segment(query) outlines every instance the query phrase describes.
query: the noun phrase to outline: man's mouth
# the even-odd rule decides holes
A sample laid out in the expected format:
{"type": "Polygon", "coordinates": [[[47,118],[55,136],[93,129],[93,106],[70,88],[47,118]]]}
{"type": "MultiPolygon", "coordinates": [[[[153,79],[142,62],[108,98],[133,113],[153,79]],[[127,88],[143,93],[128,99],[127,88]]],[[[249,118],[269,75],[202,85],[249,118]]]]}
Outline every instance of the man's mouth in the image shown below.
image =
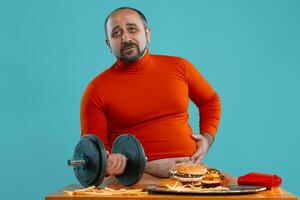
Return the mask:
{"type": "Polygon", "coordinates": [[[123,46],[122,51],[126,51],[135,47],[135,45],[131,45],[129,46],[124,47],[123,46]]]}

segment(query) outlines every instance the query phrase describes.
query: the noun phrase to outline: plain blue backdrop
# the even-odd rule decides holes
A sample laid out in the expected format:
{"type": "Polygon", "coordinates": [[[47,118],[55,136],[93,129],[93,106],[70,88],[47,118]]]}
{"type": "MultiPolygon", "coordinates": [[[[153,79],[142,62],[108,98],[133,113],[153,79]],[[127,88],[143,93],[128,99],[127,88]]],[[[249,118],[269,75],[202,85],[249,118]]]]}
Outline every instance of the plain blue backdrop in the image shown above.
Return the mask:
{"type": "MultiPolygon", "coordinates": [[[[253,171],[278,174],[283,178],[283,188],[299,196],[300,163],[299,158],[299,129],[300,95],[299,91],[300,59],[300,0],[247,0],[173,1],[169,0],[149,1],[51,0],[0,0],[0,127],[1,131],[0,150],[0,181],[1,199],[41,199],[69,184],[77,183],[72,170],[65,163],[71,157],[80,134],[79,117],[79,109],[82,93],[90,80],[113,63],[115,59],[106,46],[104,40],[103,24],[106,16],[114,9],[120,6],[132,6],[144,12],[152,29],[152,37],[150,47],[150,53],[181,56],[191,61],[211,84],[219,94],[222,102],[222,117],[217,137],[205,161],[209,165],[237,176],[253,171]]],[[[198,111],[191,103],[190,110],[190,122],[195,132],[198,132],[198,111]]]]}

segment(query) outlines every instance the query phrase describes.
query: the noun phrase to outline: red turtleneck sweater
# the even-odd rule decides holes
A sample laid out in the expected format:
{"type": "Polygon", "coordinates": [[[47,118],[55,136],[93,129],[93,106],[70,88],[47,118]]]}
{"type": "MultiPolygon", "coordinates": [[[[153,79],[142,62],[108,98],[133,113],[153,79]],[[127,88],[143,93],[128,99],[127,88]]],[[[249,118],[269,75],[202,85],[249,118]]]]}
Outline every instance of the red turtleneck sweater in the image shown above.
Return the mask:
{"type": "Polygon", "coordinates": [[[130,133],[136,136],[142,144],[149,161],[150,160],[172,157],[190,156],[196,151],[196,142],[191,138],[192,130],[188,122],[188,106],[189,98],[196,104],[199,109],[200,117],[200,133],[207,132],[214,136],[217,129],[220,117],[220,102],[217,94],[192,64],[183,58],[157,55],[150,55],[148,51],[142,58],[137,61],[130,63],[125,63],[119,60],[106,70],[93,79],[87,87],[83,95],[81,106],[81,134],[93,133],[100,137],[108,150],[117,136],[126,133],[130,133]]]}

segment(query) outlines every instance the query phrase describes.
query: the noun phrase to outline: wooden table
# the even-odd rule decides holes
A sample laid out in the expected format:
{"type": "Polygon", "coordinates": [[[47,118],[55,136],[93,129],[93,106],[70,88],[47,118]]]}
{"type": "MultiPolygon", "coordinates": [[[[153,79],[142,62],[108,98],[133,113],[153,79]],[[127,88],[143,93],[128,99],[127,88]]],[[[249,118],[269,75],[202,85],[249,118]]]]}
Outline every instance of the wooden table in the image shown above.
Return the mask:
{"type": "Polygon", "coordinates": [[[203,200],[204,199],[215,200],[213,199],[221,200],[219,199],[232,200],[267,200],[265,199],[272,200],[297,200],[298,198],[297,196],[293,195],[281,188],[271,189],[273,190],[268,190],[254,194],[236,195],[214,195],[216,196],[210,195],[177,195],[155,194],[150,194],[143,196],[68,196],[63,194],[63,190],[73,190],[78,189],[83,187],[77,185],[70,185],[55,193],[45,196],[45,200],[84,200],[82,199],[91,200],[97,200],[101,199],[108,200],[124,200],[122,199],[131,200],[147,200],[145,199],[154,200],[161,200],[165,199],[170,200],[191,199],[195,200],[199,199],[203,200]]]}

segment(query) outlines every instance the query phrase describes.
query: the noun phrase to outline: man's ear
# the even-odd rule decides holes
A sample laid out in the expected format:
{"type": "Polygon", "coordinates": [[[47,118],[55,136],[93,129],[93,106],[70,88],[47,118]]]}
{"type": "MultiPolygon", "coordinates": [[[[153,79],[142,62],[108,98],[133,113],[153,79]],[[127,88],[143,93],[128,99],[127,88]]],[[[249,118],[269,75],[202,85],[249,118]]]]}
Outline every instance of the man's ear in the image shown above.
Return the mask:
{"type": "Polygon", "coordinates": [[[109,47],[110,49],[110,44],[108,39],[105,40],[106,43],[109,47]]]}
{"type": "Polygon", "coordinates": [[[110,50],[110,52],[112,52],[111,49],[111,47],[108,39],[105,40],[105,41],[110,50]]]}
{"type": "Polygon", "coordinates": [[[146,38],[147,43],[150,43],[151,35],[151,29],[150,28],[146,28],[145,30],[146,38]]]}

